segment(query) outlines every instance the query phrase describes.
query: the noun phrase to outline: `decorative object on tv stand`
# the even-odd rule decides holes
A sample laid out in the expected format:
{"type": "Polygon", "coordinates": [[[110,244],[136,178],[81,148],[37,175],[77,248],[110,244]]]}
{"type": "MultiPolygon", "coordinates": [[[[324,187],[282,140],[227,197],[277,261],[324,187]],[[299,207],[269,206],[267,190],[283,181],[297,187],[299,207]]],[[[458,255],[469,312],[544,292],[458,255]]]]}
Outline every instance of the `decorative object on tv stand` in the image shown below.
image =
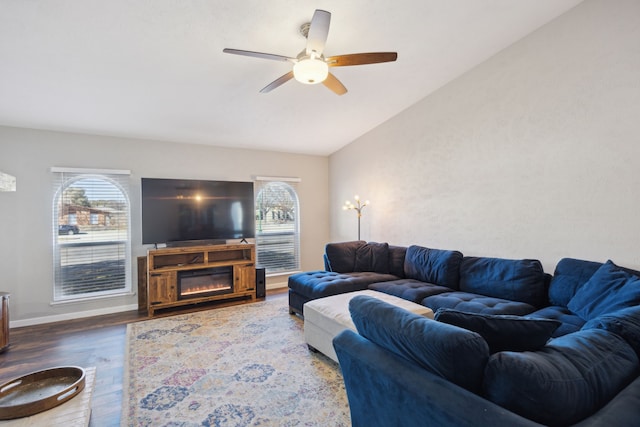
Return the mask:
{"type": "Polygon", "coordinates": [[[346,201],[344,207],[343,205],[343,210],[355,210],[357,214],[358,226],[358,240],[360,240],[361,230],[360,222],[362,214],[362,209],[370,204],[369,199],[362,203],[358,195],[353,196],[355,200],[355,204],[348,200],[346,201]]]}

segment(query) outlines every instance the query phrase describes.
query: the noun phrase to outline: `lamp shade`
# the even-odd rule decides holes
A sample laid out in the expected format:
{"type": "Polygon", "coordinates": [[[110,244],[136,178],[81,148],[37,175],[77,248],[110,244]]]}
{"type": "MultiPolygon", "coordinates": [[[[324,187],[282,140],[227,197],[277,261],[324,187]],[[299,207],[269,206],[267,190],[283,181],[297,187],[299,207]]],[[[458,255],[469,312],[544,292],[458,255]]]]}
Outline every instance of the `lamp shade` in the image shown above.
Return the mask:
{"type": "Polygon", "coordinates": [[[308,59],[303,59],[294,64],[293,71],[295,79],[300,82],[306,84],[315,84],[323,82],[328,77],[328,65],[323,60],[312,58],[306,58],[308,59]]]}

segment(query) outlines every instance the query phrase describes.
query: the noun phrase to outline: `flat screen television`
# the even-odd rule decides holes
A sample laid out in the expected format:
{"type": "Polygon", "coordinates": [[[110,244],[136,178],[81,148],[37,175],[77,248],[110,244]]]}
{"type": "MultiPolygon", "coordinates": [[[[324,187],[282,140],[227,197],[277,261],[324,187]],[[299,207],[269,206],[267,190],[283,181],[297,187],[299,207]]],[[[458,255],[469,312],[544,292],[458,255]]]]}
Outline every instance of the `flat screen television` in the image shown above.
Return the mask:
{"type": "Polygon", "coordinates": [[[141,178],[142,209],[142,244],[160,244],[175,245],[208,241],[215,243],[222,243],[229,239],[246,239],[255,237],[255,216],[253,182],[214,181],[202,180],[141,178]]]}

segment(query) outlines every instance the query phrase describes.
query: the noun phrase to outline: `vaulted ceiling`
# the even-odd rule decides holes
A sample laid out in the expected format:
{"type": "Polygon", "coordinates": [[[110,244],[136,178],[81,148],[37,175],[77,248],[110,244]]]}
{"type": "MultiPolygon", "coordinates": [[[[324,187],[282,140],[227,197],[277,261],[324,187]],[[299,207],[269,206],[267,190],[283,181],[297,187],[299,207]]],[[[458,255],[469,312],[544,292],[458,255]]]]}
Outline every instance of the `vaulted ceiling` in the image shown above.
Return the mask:
{"type": "Polygon", "coordinates": [[[581,2],[577,0],[363,0],[338,1],[278,0],[0,0],[0,125],[199,144],[322,155],[329,155],[581,2]],[[235,48],[295,57],[307,43],[299,31],[300,25],[310,21],[315,9],[325,9],[332,14],[325,55],[385,51],[399,52],[397,62],[331,69],[349,91],[339,97],[322,85],[305,85],[292,80],[267,94],[258,91],[291,69],[291,63],[225,54],[223,48],[235,48]]]}

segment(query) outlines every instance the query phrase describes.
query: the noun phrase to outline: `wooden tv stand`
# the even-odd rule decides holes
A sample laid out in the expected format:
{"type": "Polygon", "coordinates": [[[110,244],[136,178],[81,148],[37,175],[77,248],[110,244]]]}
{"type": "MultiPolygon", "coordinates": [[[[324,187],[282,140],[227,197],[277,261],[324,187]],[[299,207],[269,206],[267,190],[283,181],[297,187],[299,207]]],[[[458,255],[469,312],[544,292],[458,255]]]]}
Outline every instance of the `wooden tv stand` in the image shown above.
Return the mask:
{"type": "Polygon", "coordinates": [[[255,245],[251,244],[234,244],[232,245],[216,245],[181,247],[157,249],[148,251],[146,262],[147,293],[146,306],[149,316],[153,316],[156,310],[220,300],[247,297],[253,300],[256,296],[255,245]],[[232,283],[231,290],[227,293],[180,299],[178,284],[179,273],[184,271],[203,270],[219,267],[230,267],[232,271],[232,283]]]}

